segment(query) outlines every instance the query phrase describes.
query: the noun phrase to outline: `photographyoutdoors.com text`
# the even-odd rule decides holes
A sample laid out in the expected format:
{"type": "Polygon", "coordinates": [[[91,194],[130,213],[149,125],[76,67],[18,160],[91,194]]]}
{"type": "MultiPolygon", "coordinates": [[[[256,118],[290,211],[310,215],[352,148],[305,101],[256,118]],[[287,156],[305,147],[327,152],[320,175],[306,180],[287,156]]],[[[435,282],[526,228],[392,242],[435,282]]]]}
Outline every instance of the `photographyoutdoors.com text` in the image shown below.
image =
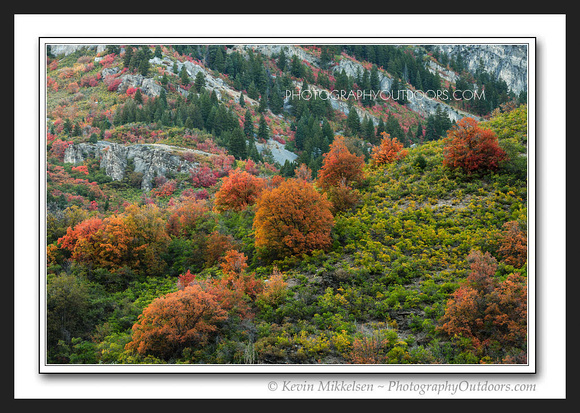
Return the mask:
{"type": "Polygon", "coordinates": [[[368,381],[354,380],[282,380],[278,381],[269,381],[267,385],[268,390],[272,392],[376,392],[403,393],[412,393],[419,396],[455,396],[467,393],[526,392],[536,392],[536,383],[511,383],[493,382],[489,380],[481,381],[470,381],[466,380],[456,381],[432,382],[434,383],[394,380],[378,383],[368,381]]]}
{"type": "Polygon", "coordinates": [[[446,89],[430,90],[412,90],[406,89],[386,91],[388,90],[364,90],[360,89],[354,90],[317,90],[306,89],[302,90],[285,90],[284,99],[295,99],[308,100],[313,99],[330,100],[347,100],[353,98],[358,100],[362,99],[381,100],[402,100],[400,99],[413,100],[434,99],[441,100],[485,100],[485,90],[480,91],[467,89],[465,90],[456,89],[451,91],[446,89]]]}

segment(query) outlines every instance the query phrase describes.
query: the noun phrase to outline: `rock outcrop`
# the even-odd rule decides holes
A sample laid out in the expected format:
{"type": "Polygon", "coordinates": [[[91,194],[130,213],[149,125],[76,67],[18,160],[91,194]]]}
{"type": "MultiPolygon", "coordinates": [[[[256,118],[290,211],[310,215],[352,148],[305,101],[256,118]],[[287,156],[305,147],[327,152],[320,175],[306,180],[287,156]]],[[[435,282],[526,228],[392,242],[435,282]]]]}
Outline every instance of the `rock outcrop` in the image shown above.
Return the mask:
{"type": "Polygon", "coordinates": [[[134,171],[143,174],[141,188],[146,191],[151,190],[153,186],[153,179],[157,176],[164,176],[170,172],[189,172],[197,169],[198,164],[185,159],[179,154],[189,151],[208,156],[213,156],[205,152],[158,144],[143,144],[123,145],[111,142],[101,141],[95,143],[81,143],[68,146],[63,157],[66,163],[78,164],[89,158],[100,158],[100,168],[105,170],[106,175],[117,181],[123,180],[129,159],[133,161],[134,171]]]}
{"type": "Polygon", "coordinates": [[[437,48],[451,57],[455,58],[460,55],[467,68],[470,72],[475,73],[481,63],[486,71],[492,74],[497,79],[504,80],[510,90],[517,94],[523,91],[527,91],[527,77],[528,53],[526,45],[501,45],[497,44],[471,45],[456,45],[438,45],[437,48]]]}

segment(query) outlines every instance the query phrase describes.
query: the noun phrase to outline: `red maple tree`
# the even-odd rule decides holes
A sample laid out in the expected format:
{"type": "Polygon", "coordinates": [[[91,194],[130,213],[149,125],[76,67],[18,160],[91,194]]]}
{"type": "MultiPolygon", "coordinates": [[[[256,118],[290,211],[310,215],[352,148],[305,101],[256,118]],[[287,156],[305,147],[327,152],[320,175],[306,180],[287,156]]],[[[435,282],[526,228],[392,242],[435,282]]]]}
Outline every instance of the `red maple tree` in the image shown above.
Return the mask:
{"type": "Polygon", "coordinates": [[[501,162],[507,159],[507,153],[499,146],[497,136],[493,131],[481,128],[476,120],[469,117],[465,117],[458,122],[455,127],[449,130],[447,134],[446,143],[444,164],[450,168],[454,169],[459,168],[469,175],[477,171],[496,171],[499,167],[501,162]]]}

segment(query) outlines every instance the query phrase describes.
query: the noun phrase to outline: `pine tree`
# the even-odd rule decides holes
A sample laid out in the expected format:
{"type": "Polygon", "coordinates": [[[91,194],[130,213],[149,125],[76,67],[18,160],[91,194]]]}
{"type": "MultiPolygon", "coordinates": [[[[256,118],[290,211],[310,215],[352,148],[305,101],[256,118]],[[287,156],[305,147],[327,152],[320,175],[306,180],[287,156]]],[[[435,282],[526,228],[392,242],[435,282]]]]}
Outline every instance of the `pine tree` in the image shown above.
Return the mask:
{"type": "Polygon", "coordinates": [[[184,64],[181,69],[180,76],[180,80],[182,84],[182,85],[186,86],[189,85],[190,81],[191,81],[187,72],[187,71],[184,64]]]}
{"type": "Polygon", "coordinates": [[[241,128],[238,127],[233,130],[231,134],[229,143],[228,147],[230,154],[234,156],[237,159],[245,159],[248,157],[248,153],[246,141],[246,137],[243,132],[241,128]]]}
{"type": "Polygon", "coordinates": [[[123,64],[126,68],[130,69],[131,62],[133,57],[133,48],[130,44],[125,47],[125,51],[123,59],[123,64]]]}
{"type": "Polygon", "coordinates": [[[287,61],[284,49],[283,47],[278,58],[277,64],[279,69],[282,71],[285,71],[287,65],[287,61]]]}
{"type": "Polygon", "coordinates": [[[258,137],[262,139],[267,140],[269,139],[269,131],[268,126],[265,119],[263,115],[261,115],[260,118],[259,122],[258,137]]]}
{"type": "Polygon", "coordinates": [[[380,84],[377,66],[373,64],[370,74],[370,87],[373,91],[377,91],[380,90],[380,84]]]}
{"type": "Polygon", "coordinates": [[[358,134],[360,130],[360,119],[358,113],[355,108],[351,105],[349,105],[349,111],[346,122],[347,129],[350,135],[354,136],[358,134]]]}
{"type": "Polygon", "coordinates": [[[376,145],[377,144],[379,143],[382,138],[381,135],[381,133],[386,131],[385,124],[382,118],[380,118],[377,126],[376,131],[375,138],[372,143],[376,145]]]}
{"type": "Polygon", "coordinates": [[[253,123],[250,110],[248,109],[247,109],[244,116],[244,134],[248,137],[252,139],[253,139],[254,131],[253,123]]]}
{"type": "Polygon", "coordinates": [[[143,99],[140,87],[136,92],[134,96],[134,99],[137,104],[143,104],[143,99]]]}
{"type": "Polygon", "coordinates": [[[201,94],[203,91],[205,87],[205,77],[202,71],[198,71],[195,78],[194,85],[196,91],[201,94]]]}
{"type": "Polygon", "coordinates": [[[161,58],[162,58],[162,50],[159,44],[155,46],[154,57],[161,58]]]}

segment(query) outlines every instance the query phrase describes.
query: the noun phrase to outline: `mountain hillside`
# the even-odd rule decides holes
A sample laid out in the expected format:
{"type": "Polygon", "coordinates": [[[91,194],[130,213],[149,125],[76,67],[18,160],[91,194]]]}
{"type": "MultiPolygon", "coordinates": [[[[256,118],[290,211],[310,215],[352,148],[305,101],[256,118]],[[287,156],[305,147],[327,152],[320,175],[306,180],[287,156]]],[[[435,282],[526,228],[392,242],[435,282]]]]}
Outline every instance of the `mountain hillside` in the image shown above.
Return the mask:
{"type": "Polygon", "coordinates": [[[47,359],[50,364],[117,363],[435,364],[527,363],[527,114],[526,53],[520,46],[338,45],[52,45],[46,52],[46,243],[47,359]]]}

